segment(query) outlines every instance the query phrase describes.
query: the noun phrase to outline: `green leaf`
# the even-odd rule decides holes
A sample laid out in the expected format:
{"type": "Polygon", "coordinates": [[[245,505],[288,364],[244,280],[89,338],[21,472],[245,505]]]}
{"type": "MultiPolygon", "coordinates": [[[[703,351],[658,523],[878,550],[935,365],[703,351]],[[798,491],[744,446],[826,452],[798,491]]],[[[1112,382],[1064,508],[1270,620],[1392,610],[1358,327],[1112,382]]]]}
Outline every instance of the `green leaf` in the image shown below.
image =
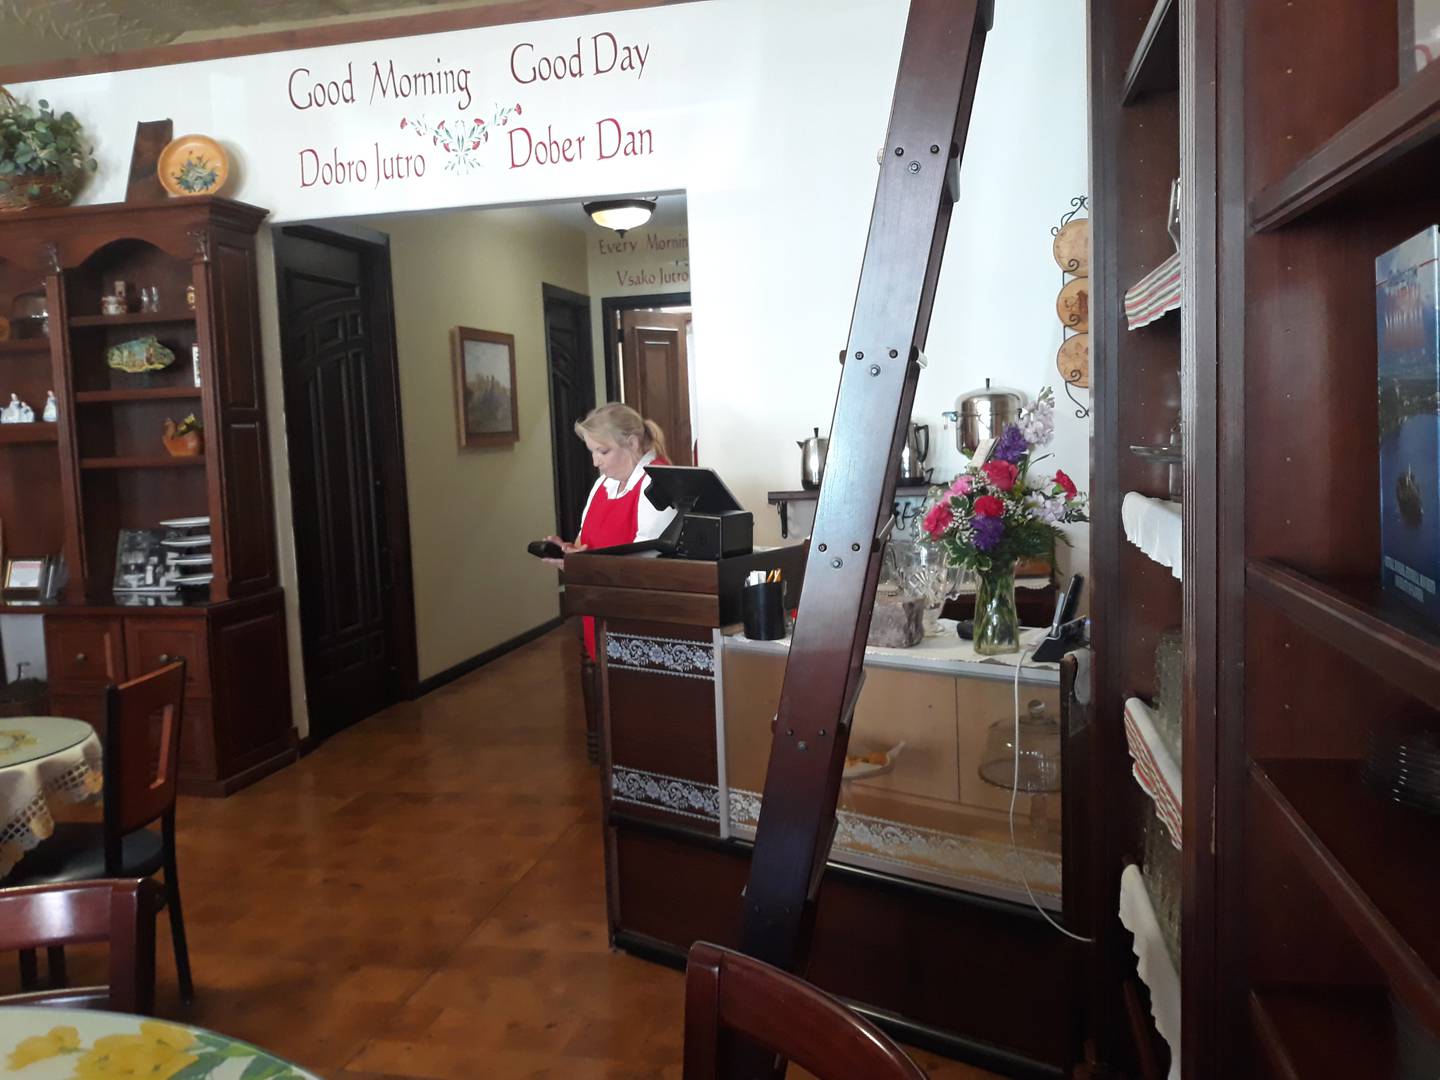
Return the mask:
{"type": "Polygon", "coordinates": [[[42,109],[49,109],[49,102],[41,98],[38,102],[39,107],[42,109]]]}
{"type": "Polygon", "coordinates": [[[172,1076],[169,1080],[204,1080],[227,1059],[218,1053],[207,1052],[199,1055],[196,1060],[172,1076]]]}
{"type": "Polygon", "coordinates": [[[245,1069],[241,1075],[240,1080],[275,1080],[292,1072],[291,1067],[285,1062],[268,1055],[261,1054],[255,1057],[245,1069]]]}

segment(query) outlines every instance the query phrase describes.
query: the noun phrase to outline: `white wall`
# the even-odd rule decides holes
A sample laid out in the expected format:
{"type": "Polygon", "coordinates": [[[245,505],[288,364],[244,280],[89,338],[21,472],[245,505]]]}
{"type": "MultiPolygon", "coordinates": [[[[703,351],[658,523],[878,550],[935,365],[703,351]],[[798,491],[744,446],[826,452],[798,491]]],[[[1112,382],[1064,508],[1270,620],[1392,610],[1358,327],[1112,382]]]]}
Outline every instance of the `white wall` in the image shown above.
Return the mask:
{"type": "MultiPolygon", "coordinates": [[[[798,481],[797,437],[829,423],[863,250],[907,9],[902,0],[711,0],[697,3],[396,41],[66,79],[14,89],[73,111],[96,132],[102,171],[84,201],[121,199],[135,120],[172,115],[177,131],[210,131],[235,146],[241,182],[232,194],[270,207],[276,221],[377,214],[436,207],[566,200],[611,193],[687,191],[695,335],[701,368],[700,417],[706,460],[757,515],[757,542],[776,540],[779,522],[764,504],[765,491],[798,481]],[[577,80],[524,88],[526,123],[563,127],[612,113],[655,132],[653,155],[509,171],[498,158],[470,177],[430,170],[424,182],[298,188],[295,148],[319,140],[358,148],[424,145],[398,124],[417,104],[387,102],[296,114],[283,102],[286,74],[300,62],[334,71],[392,53],[470,63],[477,71],[476,100],[485,104],[522,97],[509,83],[509,49],[519,40],[562,43],[600,31],[650,44],[644,77],[577,80]]],[[[1087,181],[1084,5],[1077,0],[1000,2],[985,53],[951,233],[916,408],[916,419],[939,425],[938,412],[986,377],[1030,390],[1058,380],[1052,359],[1060,337],[1052,302],[1061,279],[1049,256],[1050,228],[1087,181]]],[[[1083,484],[1088,476],[1087,429],[1062,408],[1056,462],[1083,484]]],[[[289,485],[276,467],[277,511],[282,529],[288,524],[289,485]]],[[[942,471],[955,467],[953,440],[934,430],[942,471]]],[[[270,385],[272,432],[279,441],[283,424],[273,370],[270,385]]]]}

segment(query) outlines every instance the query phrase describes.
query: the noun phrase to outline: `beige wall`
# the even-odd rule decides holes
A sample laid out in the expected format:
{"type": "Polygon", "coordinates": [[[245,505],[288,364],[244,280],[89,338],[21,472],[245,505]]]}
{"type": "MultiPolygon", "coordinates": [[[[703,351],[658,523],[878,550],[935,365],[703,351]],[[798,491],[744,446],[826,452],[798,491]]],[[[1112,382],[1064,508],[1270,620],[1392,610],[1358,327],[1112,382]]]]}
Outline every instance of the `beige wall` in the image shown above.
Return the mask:
{"type": "Polygon", "coordinates": [[[368,219],[363,223],[390,235],[408,488],[420,677],[429,677],[559,615],[556,573],[526,554],[526,543],[555,531],[546,349],[543,324],[542,281],[582,293],[587,288],[584,234],[521,210],[492,210],[368,219]],[[513,334],[521,439],[509,447],[458,449],[449,330],[456,325],[513,334]]]}

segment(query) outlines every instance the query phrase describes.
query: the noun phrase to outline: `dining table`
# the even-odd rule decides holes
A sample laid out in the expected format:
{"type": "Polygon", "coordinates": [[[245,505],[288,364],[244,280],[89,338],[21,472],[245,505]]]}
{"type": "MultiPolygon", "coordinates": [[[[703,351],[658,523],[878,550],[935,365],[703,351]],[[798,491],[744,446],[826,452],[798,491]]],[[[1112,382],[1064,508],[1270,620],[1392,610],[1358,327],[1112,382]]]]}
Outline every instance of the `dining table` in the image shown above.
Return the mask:
{"type": "Polygon", "coordinates": [[[0,881],[13,870],[26,853],[54,834],[55,814],[62,806],[98,802],[103,794],[102,746],[92,726],[83,720],[50,716],[0,717],[0,881]]]}
{"type": "Polygon", "coordinates": [[[145,1076],[162,1080],[182,1074],[188,1080],[317,1080],[314,1074],[253,1045],[216,1032],[186,1024],[132,1014],[75,1008],[34,1006],[8,1006],[0,1009],[0,1051],[5,1073],[19,1080],[55,1080],[145,1076]]]}

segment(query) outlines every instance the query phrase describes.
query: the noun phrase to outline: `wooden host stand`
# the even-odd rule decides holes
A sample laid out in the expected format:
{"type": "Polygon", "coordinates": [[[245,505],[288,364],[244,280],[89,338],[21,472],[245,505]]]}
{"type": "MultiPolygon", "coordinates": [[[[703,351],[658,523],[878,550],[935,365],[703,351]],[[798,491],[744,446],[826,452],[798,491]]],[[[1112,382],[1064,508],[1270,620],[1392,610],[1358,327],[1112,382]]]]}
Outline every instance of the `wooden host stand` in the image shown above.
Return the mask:
{"type": "MultiPolygon", "coordinates": [[[[716,562],[579,554],[565,558],[565,612],[596,618],[600,708],[599,740],[607,910],[611,944],[644,958],[680,967],[696,939],[733,947],[740,941],[742,895],[750,869],[752,842],[722,827],[727,781],[717,721],[718,629],[741,622],[740,588],[750,570],[780,568],[787,583],[786,609],[798,605],[806,547],[795,545],[716,562]]],[[[827,864],[807,978],[850,1002],[908,1042],[1024,1075],[1056,1075],[1065,1053],[1067,1023],[1061,941],[1028,907],[833,861],[827,864]],[[1033,983],[1000,975],[1017,966],[1037,976],[1033,983]]]]}

